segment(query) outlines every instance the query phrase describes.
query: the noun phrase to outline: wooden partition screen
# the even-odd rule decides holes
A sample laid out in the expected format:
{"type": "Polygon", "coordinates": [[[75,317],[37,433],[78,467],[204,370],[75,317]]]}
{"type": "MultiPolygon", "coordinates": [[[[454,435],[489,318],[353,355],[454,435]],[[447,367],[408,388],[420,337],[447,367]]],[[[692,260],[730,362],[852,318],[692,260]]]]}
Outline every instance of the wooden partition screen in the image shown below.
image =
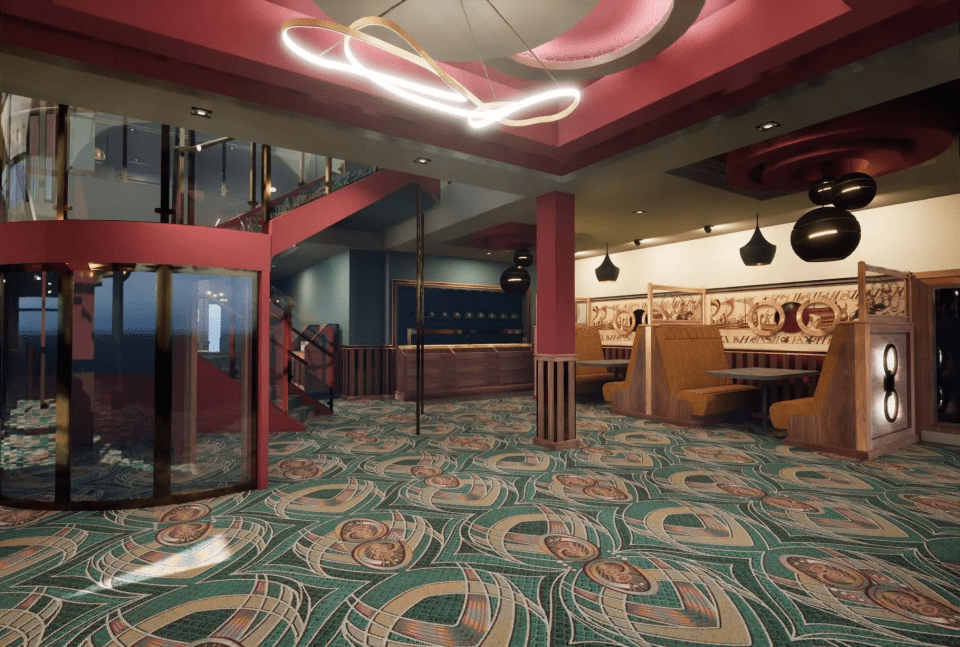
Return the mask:
{"type": "MultiPolygon", "coordinates": [[[[705,288],[691,288],[659,285],[648,283],[647,290],[647,306],[644,323],[649,323],[653,325],[668,323],[672,325],[681,324],[706,325],[710,323],[708,307],[705,288]],[[690,296],[685,297],[682,295],[694,295],[699,296],[700,316],[689,318],[673,318],[665,305],[661,305],[655,308],[654,297],[654,291],[667,292],[660,297],[677,295],[676,300],[692,300],[690,296]]],[[[680,311],[680,307],[674,309],[680,311]]]]}

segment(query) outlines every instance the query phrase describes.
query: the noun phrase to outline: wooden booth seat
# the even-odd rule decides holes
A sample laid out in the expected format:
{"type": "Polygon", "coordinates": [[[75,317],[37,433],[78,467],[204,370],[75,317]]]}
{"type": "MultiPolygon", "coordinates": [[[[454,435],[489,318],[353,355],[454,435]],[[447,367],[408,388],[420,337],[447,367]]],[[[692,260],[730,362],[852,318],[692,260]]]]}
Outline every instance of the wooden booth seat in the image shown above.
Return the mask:
{"type": "MultiPolygon", "coordinates": [[[[851,329],[850,325],[838,324],[834,330],[813,396],[774,403],[770,408],[769,414],[773,425],[780,429],[788,429],[791,418],[795,416],[809,416],[818,417],[824,412],[831,394],[834,389],[834,379],[837,373],[839,361],[845,350],[850,350],[848,341],[851,329]]],[[[854,394],[849,394],[838,394],[841,399],[845,399],[852,403],[854,394]]]]}
{"type": "MultiPolygon", "coordinates": [[[[578,360],[604,360],[604,358],[599,326],[577,325],[575,329],[575,352],[578,360]]],[[[615,379],[615,376],[604,367],[577,366],[576,375],[576,387],[578,392],[594,390],[615,379]]]]}
{"type": "Polygon", "coordinates": [[[653,327],[654,347],[652,360],[653,398],[651,413],[657,417],[684,423],[697,423],[702,418],[740,410],[749,410],[754,407],[759,388],[752,385],[734,384],[731,379],[707,376],[706,371],[730,368],[717,326],[665,325],[653,327]]]}
{"type": "Polygon", "coordinates": [[[635,375],[639,376],[643,374],[645,370],[644,361],[644,335],[642,327],[635,330],[634,340],[628,365],[624,380],[609,382],[603,385],[603,396],[605,401],[612,403],[617,394],[622,398],[635,380],[635,375]],[[639,368],[634,368],[639,364],[639,368]]]}

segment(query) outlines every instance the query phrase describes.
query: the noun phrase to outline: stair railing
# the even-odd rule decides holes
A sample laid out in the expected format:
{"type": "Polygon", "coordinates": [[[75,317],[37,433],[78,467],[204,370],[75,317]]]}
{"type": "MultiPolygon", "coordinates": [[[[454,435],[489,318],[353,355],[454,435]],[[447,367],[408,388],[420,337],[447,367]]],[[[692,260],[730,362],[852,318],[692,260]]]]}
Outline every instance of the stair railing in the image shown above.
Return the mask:
{"type": "MultiPolygon", "coordinates": [[[[294,327],[292,313],[277,305],[275,301],[271,301],[271,318],[278,320],[279,324],[279,331],[274,330],[275,326],[271,326],[271,339],[274,345],[274,350],[279,353],[282,358],[282,373],[280,377],[279,392],[280,408],[287,413],[289,398],[289,386],[297,372],[295,366],[299,367],[305,372],[311,370],[310,362],[300,356],[293,350],[294,338],[301,340],[312,346],[331,359],[333,374],[336,375],[336,355],[334,351],[324,347],[316,341],[316,337],[325,329],[325,324],[316,335],[310,335],[294,327]]],[[[327,385],[328,396],[327,405],[329,409],[333,413],[333,385],[324,380],[327,385]]]]}
{"type": "MultiPolygon", "coordinates": [[[[281,195],[270,197],[270,219],[275,218],[298,207],[316,200],[357,181],[379,170],[376,166],[364,166],[345,172],[347,163],[341,160],[336,160],[342,170],[338,172],[329,171],[324,175],[304,183],[281,195]]],[[[256,206],[247,212],[229,219],[216,225],[221,228],[258,232],[262,231],[263,208],[256,206]]]]}

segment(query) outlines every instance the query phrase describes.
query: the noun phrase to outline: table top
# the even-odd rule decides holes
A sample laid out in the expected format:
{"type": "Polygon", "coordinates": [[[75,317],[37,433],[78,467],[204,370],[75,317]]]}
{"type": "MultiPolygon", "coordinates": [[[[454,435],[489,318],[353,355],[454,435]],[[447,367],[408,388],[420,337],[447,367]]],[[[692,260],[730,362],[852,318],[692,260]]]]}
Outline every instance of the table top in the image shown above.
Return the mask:
{"type": "Polygon", "coordinates": [[[579,365],[601,367],[610,367],[627,366],[631,360],[627,359],[581,360],[579,359],[575,362],[579,365]]]}
{"type": "Polygon", "coordinates": [[[705,371],[709,376],[739,379],[745,379],[761,381],[771,381],[784,380],[799,377],[819,374],[819,371],[813,370],[786,369],[758,367],[750,367],[746,368],[737,368],[713,370],[705,371]]]}

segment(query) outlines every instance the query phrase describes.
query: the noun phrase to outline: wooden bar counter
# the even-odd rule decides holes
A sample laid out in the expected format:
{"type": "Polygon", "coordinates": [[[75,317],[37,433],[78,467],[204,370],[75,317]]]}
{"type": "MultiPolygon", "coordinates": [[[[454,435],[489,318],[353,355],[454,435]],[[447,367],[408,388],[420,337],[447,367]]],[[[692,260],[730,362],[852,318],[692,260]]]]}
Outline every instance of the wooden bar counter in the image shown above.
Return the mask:
{"type": "MultiPolygon", "coordinates": [[[[531,344],[472,344],[468,345],[429,345],[424,348],[424,397],[493,393],[517,390],[529,390],[533,388],[533,348],[531,344]]],[[[396,361],[396,400],[413,400],[416,396],[416,346],[398,346],[396,361]]]]}

